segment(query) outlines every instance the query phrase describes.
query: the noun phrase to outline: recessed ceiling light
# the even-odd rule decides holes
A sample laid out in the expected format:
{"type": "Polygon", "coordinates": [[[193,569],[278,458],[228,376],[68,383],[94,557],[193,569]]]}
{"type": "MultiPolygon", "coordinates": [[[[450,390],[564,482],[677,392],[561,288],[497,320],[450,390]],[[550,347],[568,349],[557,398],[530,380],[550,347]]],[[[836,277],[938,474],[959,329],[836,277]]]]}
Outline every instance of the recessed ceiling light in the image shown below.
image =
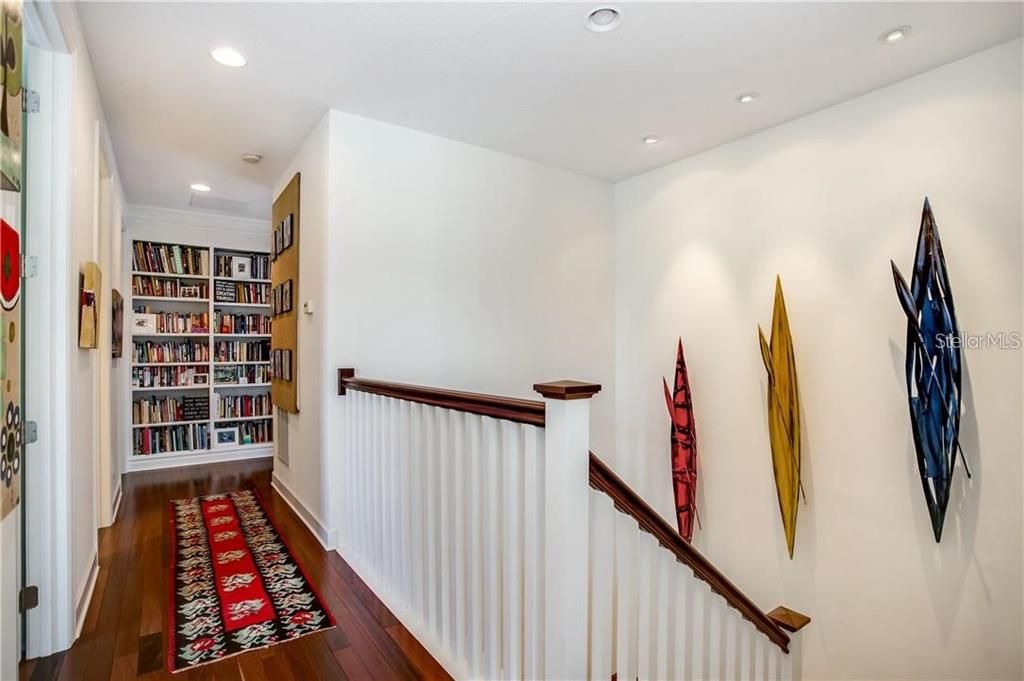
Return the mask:
{"type": "Polygon", "coordinates": [[[255,164],[259,163],[262,159],[262,155],[255,153],[244,153],[241,158],[245,163],[251,164],[255,164]]]}
{"type": "Polygon", "coordinates": [[[225,66],[236,68],[241,67],[246,65],[246,59],[241,53],[234,49],[226,46],[221,46],[211,50],[210,55],[215,61],[225,66]]]}
{"type": "Polygon", "coordinates": [[[906,25],[892,28],[882,33],[879,37],[879,41],[885,44],[893,44],[901,41],[908,37],[911,31],[911,27],[906,25]]]}
{"type": "Polygon", "coordinates": [[[606,5],[602,5],[591,10],[587,15],[584,22],[585,27],[594,32],[609,32],[619,27],[622,22],[622,13],[615,7],[606,5]]]}
{"type": "Polygon", "coordinates": [[[203,192],[203,193],[211,191],[210,186],[200,183],[194,183],[190,185],[190,190],[197,192],[203,192]]]}
{"type": "Polygon", "coordinates": [[[748,104],[753,102],[757,100],[760,96],[757,92],[747,92],[737,96],[736,100],[742,104],[748,104]]]}
{"type": "Polygon", "coordinates": [[[643,140],[644,144],[648,145],[652,145],[656,144],[660,142],[660,138],[658,136],[650,135],[644,137],[643,140]]]}

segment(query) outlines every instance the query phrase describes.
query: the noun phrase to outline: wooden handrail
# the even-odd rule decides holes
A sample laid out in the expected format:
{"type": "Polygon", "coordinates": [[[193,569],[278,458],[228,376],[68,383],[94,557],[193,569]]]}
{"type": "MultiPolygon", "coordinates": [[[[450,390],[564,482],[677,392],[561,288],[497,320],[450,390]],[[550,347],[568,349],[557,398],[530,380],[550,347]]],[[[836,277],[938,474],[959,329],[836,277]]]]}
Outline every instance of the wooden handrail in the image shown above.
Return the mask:
{"type": "Polygon", "coordinates": [[[545,423],[545,407],[543,401],[511,398],[479,393],[450,390],[377,380],[356,378],[352,369],[338,369],[338,395],[344,395],[348,389],[444,408],[543,427],[545,423]]]}
{"type": "Polygon", "coordinates": [[[620,478],[599,458],[591,451],[590,456],[590,486],[607,494],[619,510],[635,519],[641,528],[651,534],[682,563],[690,568],[696,577],[706,582],[709,586],[785,652],[789,652],[789,637],[774,620],[767,615],[701,554],[688,543],[652,508],[626,483],[620,478]]]}

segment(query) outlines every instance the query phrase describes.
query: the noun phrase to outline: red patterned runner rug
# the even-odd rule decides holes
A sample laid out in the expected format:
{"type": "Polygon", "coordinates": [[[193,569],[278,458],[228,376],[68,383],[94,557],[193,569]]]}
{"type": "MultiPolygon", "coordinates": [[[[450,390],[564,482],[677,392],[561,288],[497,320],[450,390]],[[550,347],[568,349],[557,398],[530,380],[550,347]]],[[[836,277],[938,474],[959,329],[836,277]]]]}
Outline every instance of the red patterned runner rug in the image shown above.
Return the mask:
{"type": "Polygon", "coordinates": [[[167,648],[168,668],[172,673],[295,638],[334,626],[333,618],[311,585],[253,490],[170,501],[172,540],[169,644],[167,648]]]}

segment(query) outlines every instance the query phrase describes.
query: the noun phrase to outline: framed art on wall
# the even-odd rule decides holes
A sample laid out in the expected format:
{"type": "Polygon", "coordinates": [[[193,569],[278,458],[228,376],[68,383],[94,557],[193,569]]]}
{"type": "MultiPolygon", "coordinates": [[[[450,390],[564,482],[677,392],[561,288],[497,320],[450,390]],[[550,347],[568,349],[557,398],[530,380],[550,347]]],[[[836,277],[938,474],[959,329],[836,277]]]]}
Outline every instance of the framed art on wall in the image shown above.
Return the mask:
{"type": "Polygon", "coordinates": [[[116,289],[112,289],[112,323],[111,336],[112,358],[117,359],[121,358],[123,354],[123,336],[124,314],[124,300],[120,292],[116,289]]]}

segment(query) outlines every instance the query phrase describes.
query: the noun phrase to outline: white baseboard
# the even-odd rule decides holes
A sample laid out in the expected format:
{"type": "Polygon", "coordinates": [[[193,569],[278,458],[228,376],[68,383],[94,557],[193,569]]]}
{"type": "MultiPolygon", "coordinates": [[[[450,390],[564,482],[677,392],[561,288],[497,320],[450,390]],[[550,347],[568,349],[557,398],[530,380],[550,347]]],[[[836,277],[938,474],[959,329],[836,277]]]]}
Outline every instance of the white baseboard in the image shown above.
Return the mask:
{"type": "Polygon", "coordinates": [[[272,476],[272,486],[299,517],[326,550],[333,550],[336,544],[336,533],[325,525],[276,474],[276,471],[272,476]]]}
{"type": "Polygon", "coordinates": [[[114,493],[114,497],[112,505],[111,524],[116,522],[122,498],[122,490],[123,486],[119,482],[118,486],[114,493]]]}
{"type": "Polygon", "coordinates": [[[236,448],[206,451],[197,453],[163,454],[144,456],[129,456],[126,468],[127,472],[136,472],[141,471],[230,462],[259,458],[268,458],[273,456],[273,448],[271,444],[263,446],[243,445],[236,448]]]}
{"type": "Polygon", "coordinates": [[[84,588],[78,598],[75,605],[75,637],[76,641],[80,636],[92,597],[97,583],[99,570],[98,559],[98,552],[93,557],[89,575],[84,588]]]}

